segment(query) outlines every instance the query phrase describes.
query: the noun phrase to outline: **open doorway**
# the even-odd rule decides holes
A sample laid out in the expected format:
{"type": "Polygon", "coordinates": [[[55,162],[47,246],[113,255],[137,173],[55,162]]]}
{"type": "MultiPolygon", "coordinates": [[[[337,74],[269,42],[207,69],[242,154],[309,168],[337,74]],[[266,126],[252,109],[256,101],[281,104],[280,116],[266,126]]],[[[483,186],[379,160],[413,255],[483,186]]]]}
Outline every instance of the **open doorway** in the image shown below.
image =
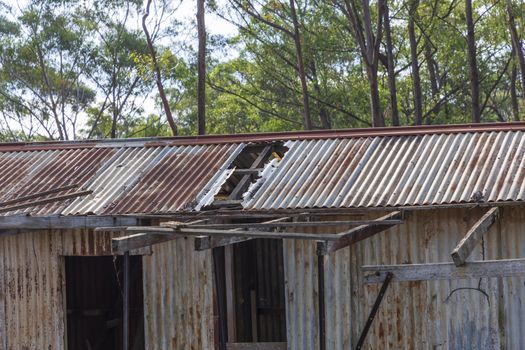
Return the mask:
{"type": "MultiPolygon", "coordinates": [[[[102,256],[95,257],[65,257],[67,323],[67,341],[68,349],[107,350],[122,350],[123,314],[123,268],[122,257],[102,256]]],[[[132,350],[145,350],[144,339],[144,327],[142,277],[142,261],[141,256],[130,256],[130,308],[129,345],[132,350]]]]}
{"type": "Polygon", "coordinates": [[[221,327],[225,330],[226,346],[220,348],[233,349],[253,349],[256,342],[259,349],[286,349],[286,325],[283,254],[282,240],[262,239],[254,239],[225,247],[217,256],[222,256],[223,263],[217,264],[218,281],[219,285],[218,302],[222,304],[223,315],[219,316],[223,323],[221,327]]]}

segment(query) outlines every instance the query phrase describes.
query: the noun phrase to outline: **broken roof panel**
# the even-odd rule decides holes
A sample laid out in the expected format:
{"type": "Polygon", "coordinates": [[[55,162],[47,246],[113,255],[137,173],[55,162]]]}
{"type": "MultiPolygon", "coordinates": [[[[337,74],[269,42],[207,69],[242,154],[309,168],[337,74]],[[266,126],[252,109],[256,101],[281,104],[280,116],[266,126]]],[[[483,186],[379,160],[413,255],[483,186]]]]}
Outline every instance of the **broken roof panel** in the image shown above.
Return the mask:
{"type": "Polygon", "coordinates": [[[289,150],[281,161],[270,174],[259,180],[258,189],[251,189],[242,205],[247,209],[314,208],[318,207],[349,208],[442,205],[464,203],[515,201],[525,201],[525,135],[523,131],[498,131],[471,133],[433,133],[422,135],[383,136],[317,140],[291,141],[285,143],[289,150]]]}

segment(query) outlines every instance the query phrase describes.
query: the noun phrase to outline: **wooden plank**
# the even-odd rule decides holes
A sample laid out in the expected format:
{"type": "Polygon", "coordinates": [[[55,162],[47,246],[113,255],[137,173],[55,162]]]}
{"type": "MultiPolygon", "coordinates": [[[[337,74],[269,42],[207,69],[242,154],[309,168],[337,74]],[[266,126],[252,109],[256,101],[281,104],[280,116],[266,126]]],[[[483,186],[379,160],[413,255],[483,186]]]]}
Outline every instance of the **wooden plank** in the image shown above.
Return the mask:
{"type": "Polygon", "coordinates": [[[236,341],[236,323],[235,298],[234,277],[233,252],[233,246],[226,246],[224,251],[225,253],[224,257],[225,269],[225,286],[226,294],[227,322],[227,326],[228,340],[232,341],[236,341]]]}
{"type": "Polygon", "coordinates": [[[232,171],[236,174],[243,175],[248,174],[255,175],[257,174],[265,168],[242,169],[237,168],[232,171]]]}
{"type": "Polygon", "coordinates": [[[398,282],[405,281],[441,280],[458,279],[481,278],[502,277],[525,276],[525,259],[509,259],[505,260],[492,260],[468,262],[458,268],[454,263],[439,263],[417,264],[365,266],[361,267],[364,274],[364,283],[382,283],[389,271],[393,274],[393,280],[398,282]]]}
{"type": "Polygon", "coordinates": [[[287,350],[287,342],[260,342],[258,343],[227,343],[227,349],[230,350],[287,350]]]}
{"type": "Polygon", "coordinates": [[[29,229],[33,230],[62,229],[86,229],[102,227],[106,227],[110,230],[112,227],[131,226],[136,226],[139,222],[139,218],[130,216],[49,216],[43,217],[37,216],[17,215],[15,216],[0,216],[0,229],[13,230],[25,230],[29,229]]]}
{"type": "Polygon", "coordinates": [[[84,191],[80,191],[64,195],[34,201],[27,203],[9,206],[3,207],[0,208],[0,213],[10,212],[16,210],[23,209],[46,204],[62,201],[88,195],[92,193],[92,190],[86,190],[84,191]]]}
{"type": "MultiPolygon", "coordinates": [[[[221,237],[205,236],[200,237],[195,237],[195,250],[199,251],[233,244],[238,243],[252,239],[248,237],[221,237]]],[[[263,222],[268,224],[282,222],[292,219],[289,217],[283,217],[263,222]]],[[[233,231],[237,232],[241,230],[241,228],[237,228],[229,231],[233,231]]]]}
{"type": "MultiPolygon", "coordinates": [[[[243,176],[239,182],[229,195],[228,199],[232,200],[239,199],[242,194],[248,186],[251,180],[251,176],[252,175],[248,174],[243,176]]],[[[264,164],[272,152],[273,145],[266,145],[260,153],[256,159],[252,164],[249,169],[253,170],[254,169],[261,168],[264,164]]]]}
{"type": "Polygon", "coordinates": [[[483,215],[481,219],[476,222],[467,233],[455,248],[452,252],[451,256],[456,266],[460,266],[464,264],[471,253],[475,247],[479,242],[484,234],[487,233],[492,224],[496,221],[499,215],[499,211],[498,206],[490,209],[483,215]]]}
{"type": "Polygon", "coordinates": [[[73,184],[71,185],[65,186],[52,189],[36,193],[35,193],[20,197],[5,201],[0,203],[0,207],[2,207],[13,204],[18,203],[36,198],[64,191],[71,189],[77,188],[80,186],[77,184],[73,184]]]}
{"type": "Polygon", "coordinates": [[[338,226],[350,226],[367,225],[371,226],[384,225],[394,225],[403,223],[403,220],[385,220],[381,221],[373,220],[355,220],[351,221],[327,221],[285,222],[273,222],[251,223],[240,223],[218,224],[192,225],[191,228],[206,229],[223,229],[244,228],[248,229],[253,228],[265,228],[288,227],[315,227],[338,226]]]}
{"type": "Polygon", "coordinates": [[[372,224],[363,225],[344,232],[342,232],[336,235],[336,239],[331,241],[322,241],[317,243],[317,253],[320,255],[325,255],[370,237],[376,234],[386,230],[402,222],[403,217],[403,213],[399,211],[395,211],[373,221],[378,222],[387,222],[393,220],[394,223],[388,223],[384,225],[372,224]]]}
{"type": "Polygon", "coordinates": [[[141,233],[122,237],[114,238],[112,240],[112,252],[115,254],[122,254],[125,252],[145,247],[183,237],[183,235],[179,234],[161,234],[141,233]]]}
{"type": "Polygon", "coordinates": [[[337,234],[323,234],[287,232],[272,232],[251,230],[247,231],[236,231],[220,230],[204,229],[182,228],[179,231],[184,234],[197,236],[206,235],[212,235],[232,237],[262,238],[283,239],[293,239],[316,240],[324,240],[329,241],[338,239],[337,234]]]}

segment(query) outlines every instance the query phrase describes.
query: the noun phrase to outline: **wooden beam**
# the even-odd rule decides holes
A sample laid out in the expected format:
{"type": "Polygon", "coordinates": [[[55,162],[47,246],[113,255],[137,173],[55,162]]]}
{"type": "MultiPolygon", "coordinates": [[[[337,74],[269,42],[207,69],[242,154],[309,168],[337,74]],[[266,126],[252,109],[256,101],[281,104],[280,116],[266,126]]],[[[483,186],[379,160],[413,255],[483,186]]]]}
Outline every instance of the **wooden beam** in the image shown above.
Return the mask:
{"type": "Polygon", "coordinates": [[[66,200],[75,198],[88,195],[92,193],[92,190],[85,190],[63,195],[34,201],[27,203],[9,206],[1,207],[0,209],[0,213],[4,213],[37,206],[66,200]]]}
{"type": "MultiPolygon", "coordinates": [[[[228,199],[232,200],[239,199],[244,191],[248,186],[251,180],[251,174],[245,174],[236,186],[229,195],[228,199]]],[[[252,164],[249,169],[251,170],[261,168],[271,154],[273,149],[273,145],[267,145],[259,154],[258,156],[252,164]]]]}
{"type": "Polygon", "coordinates": [[[398,282],[405,281],[443,280],[456,279],[482,278],[502,277],[525,276],[525,259],[510,259],[506,260],[492,260],[468,262],[458,268],[454,263],[439,263],[417,264],[366,266],[362,267],[365,283],[382,283],[386,276],[389,272],[393,274],[393,280],[398,282]]]}
{"type": "Polygon", "coordinates": [[[258,343],[227,343],[227,350],[287,350],[287,342],[260,342],[258,343]]]}
{"type": "Polygon", "coordinates": [[[179,234],[160,234],[143,233],[139,234],[135,234],[127,236],[115,238],[112,239],[112,252],[115,254],[122,254],[128,251],[134,250],[142,248],[156,244],[165,242],[179,238],[184,237],[183,235],[179,234]]]}
{"type": "Polygon", "coordinates": [[[71,184],[73,185],[69,185],[52,189],[27,195],[8,200],[0,203],[0,207],[2,207],[13,204],[22,202],[36,198],[48,195],[57,193],[71,189],[77,188],[80,186],[77,184],[71,184]]]}
{"type": "Polygon", "coordinates": [[[272,232],[251,230],[247,231],[236,231],[220,230],[204,229],[182,228],[181,227],[180,232],[187,235],[199,236],[204,235],[213,235],[229,237],[261,238],[282,239],[293,239],[316,240],[324,240],[329,241],[338,239],[336,234],[323,234],[287,232],[272,232]]]}
{"type": "Polygon", "coordinates": [[[232,171],[236,174],[244,175],[246,174],[251,175],[255,175],[257,174],[265,168],[242,169],[238,168],[237,168],[232,171]]]}
{"type": "MultiPolygon", "coordinates": [[[[221,237],[205,236],[200,237],[195,237],[195,250],[199,251],[218,247],[231,245],[237,243],[253,239],[254,238],[240,237],[221,237]]],[[[263,224],[270,224],[274,223],[283,222],[291,219],[289,216],[263,222],[263,224]]],[[[242,228],[231,229],[230,231],[234,232],[238,232],[242,230],[242,228]]]]}
{"type": "Polygon", "coordinates": [[[397,211],[374,220],[375,224],[369,224],[360,226],[344,232],[342,232],[336,235],[336,239],[329,241],[322,241],[317,243],[317,253],[320,255],[325,255],[370,237],[376,234],[386,230],[402,222],[403,216],[403,212],[397,211]],[[386,224],[379,224],[380,221],[386,224]]]}
{"type": "Polygon", "coordinates": [[[499,210],[497,206],[488,210],[482,217],[482,218],[475,223],[463,238],[452,252],[451,256],[456,266],[460,266],[464,264],[469,256],[484,234],[487,233],[492,224],[496,221],[499,215],[499,210]]]}
{"type": "Polygon", "coordinates": [[[139,224],[140,218],[129,216],[50,216],[42,217],[38,216],[16,215],[11,216],[0,216],[0,230],[37,230],[60,229],[88,229],[102,227],[106,227],[110,230],[112,227],[127,226],[135,226],[139,224]]]}
{"type": "Polygon", "coordinates": [[[367,225],[371,226],[380,225],[394,225],[403,223],[403,220],[382,220],[384,221],[368,220],[342,221],[317,221],[295,222],[279,222],[273,219],[272,222],[252,223],[240,223],[218,224],[206,224],[192,225],[191,228],[206,229],[224,229],[243,228],[248,229],[265,228],[288,227],[310,227],[343,226],[350,226],[367,225]]]}

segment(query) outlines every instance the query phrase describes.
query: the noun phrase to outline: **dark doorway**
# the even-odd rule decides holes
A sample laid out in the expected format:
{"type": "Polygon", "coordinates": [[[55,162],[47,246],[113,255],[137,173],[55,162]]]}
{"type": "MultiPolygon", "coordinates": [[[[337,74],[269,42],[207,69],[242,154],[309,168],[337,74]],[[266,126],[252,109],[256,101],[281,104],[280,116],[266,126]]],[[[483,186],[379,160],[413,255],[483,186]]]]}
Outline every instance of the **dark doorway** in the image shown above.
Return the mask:
{"type": "MultiPolygon", "coordinates": [[[[67,318],[67,339],[68,349],[105,350],[122,350],[123,280],[122,257],[102,256],[104,257],[65,257],[67,318]]],[[[130,312],[129,343],[132,350],[145,350],[144,339],[144,327],[142,279],[142,261],[141,256],[130,256],[130,312]]]]}
{"type": "Polygon", "coordinates": [[[279,343],[286,342],[286,325],[284,279],[283,249],[281,240],[263,239],[255,239],[226,247],[224,253],[224,267],[223,273],[225,294],[222,301],[225,305],[226,315],[222,320],[227,323],[228,343],[279,343]]]}

